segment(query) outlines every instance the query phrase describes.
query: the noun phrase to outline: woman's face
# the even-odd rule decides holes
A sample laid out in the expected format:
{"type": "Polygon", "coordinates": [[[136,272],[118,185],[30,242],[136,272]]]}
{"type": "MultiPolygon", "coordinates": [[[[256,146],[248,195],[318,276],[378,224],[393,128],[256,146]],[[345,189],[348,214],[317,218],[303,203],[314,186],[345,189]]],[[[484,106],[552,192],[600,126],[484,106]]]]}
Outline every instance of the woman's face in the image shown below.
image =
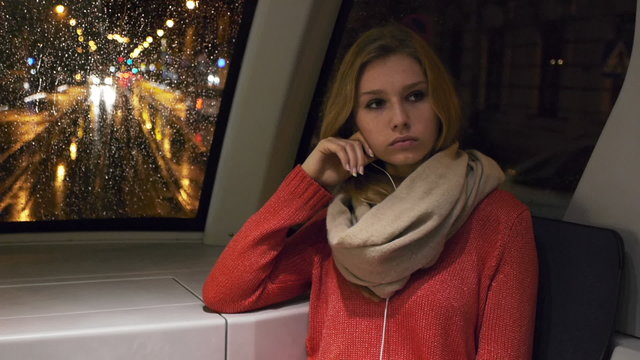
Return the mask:
{"type": "Polygon", "coordinates": [[[359,82],[355,115],[356,124],[360,132],[372,149],[376,157],[384,161],[390,174],[405,178],[422,163],[431,152],[438,137],[439,121],[428,96],[428,84],[421,67],[413,58],[399,53],[375,61],[366,66],[359,82]]]}

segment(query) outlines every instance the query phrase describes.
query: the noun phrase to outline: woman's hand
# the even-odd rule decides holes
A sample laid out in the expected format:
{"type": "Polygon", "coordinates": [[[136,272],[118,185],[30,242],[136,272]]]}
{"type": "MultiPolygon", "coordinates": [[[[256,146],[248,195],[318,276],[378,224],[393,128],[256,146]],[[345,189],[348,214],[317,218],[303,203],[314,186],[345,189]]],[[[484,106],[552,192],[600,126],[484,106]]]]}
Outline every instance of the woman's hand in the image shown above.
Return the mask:
{"type": "Polygon", "coordinates": [[[330,188],[339,185],[350,176],[356,176],[364,173],[364,167],[375,159],[373,152],[360,133],[356,132],[351,138],[347,139],[332,137],[321,140],[304,162],[302,165],[302,169],[321,185],[326,188],[330,188]]]}

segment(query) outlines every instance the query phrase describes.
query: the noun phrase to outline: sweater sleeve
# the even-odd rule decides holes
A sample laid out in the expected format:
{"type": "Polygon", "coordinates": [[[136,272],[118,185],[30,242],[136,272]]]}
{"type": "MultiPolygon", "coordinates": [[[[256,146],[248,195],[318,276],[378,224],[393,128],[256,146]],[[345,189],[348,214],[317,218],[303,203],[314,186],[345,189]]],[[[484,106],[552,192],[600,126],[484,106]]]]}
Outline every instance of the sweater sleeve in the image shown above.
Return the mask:
{"type": "Polygon", "coordinates": [[[303,294],[309,289],[311,279],[314,256],[327,245],[323,242],[324,224],[323,210],[332,199],[332,195],[305,173],[298,165],[285,179],[276,192],[260,210],[251,217],[247,221],[226,247],[211,271],[203,287],[203,295],[206,306],[216,311],[231,313],[252,310],[290,299],[303,294]],[[305,224],[290,237],[286,236],[290,228],[305,224]]]}
{"type": "Polygon", "coordinates": [[[531,359],[532,352],[538,280],[538,263],[531,218],[529,211],[524,209],[513,223],[505,239],[504,246],[494,277],[489,289],[480,328],[477,356],[476,360],[503,359],[518,360],[531,359]]]}

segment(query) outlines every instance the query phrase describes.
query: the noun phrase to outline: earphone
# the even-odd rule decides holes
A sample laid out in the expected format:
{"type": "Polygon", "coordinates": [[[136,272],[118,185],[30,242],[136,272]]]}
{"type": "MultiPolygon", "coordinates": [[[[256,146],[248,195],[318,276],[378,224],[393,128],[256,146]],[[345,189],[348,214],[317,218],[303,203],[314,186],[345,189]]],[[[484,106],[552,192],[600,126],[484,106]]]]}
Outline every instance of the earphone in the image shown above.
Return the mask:
{"type": "Polygon", "coordinates": [[[373,162],[371,163],[369,163],[378,169],[385,173],[391,182],[392,186],[393,186],[394,190],[397,190],[397,187],[390,174],[384,169],[373,162]]]}
{"type": "Polygon", "coordinates": [[[385,340],[386,330],[387,320],[388,306],[390,297],[386,298],[385,305],[384,317],[383,324],[382,335],[379,360],[383,360],[383,356],[385,340]]]}
{"type": "MultiPolygon", "coordinates": [[[[385,303],[385,305],[384,316],[382,334],[380,352],[379,359],[381,360],[383,359],[383,355],[385,342],[386,328],[387,322],[388,306],[390,297],[387,297],[385,303]]],[[[372,165],[380,170],[386,174],[391,182],[392,185],[394,189],[394,191],[398,189],[390,174],[385,170],[381,167],[374,163],[370,163],[372,165]]]]}

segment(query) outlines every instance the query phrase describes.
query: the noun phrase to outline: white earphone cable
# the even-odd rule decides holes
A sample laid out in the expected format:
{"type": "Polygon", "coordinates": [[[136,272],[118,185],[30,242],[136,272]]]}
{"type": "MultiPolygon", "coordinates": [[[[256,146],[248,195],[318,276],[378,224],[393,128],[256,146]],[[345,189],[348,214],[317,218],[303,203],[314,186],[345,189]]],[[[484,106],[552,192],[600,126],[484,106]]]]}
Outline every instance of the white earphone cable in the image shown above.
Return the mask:
{"type": "Polygon", "coordinates": [[[371,165],[372,165],[380,170],[385,173],[391,182],[392,186],[393,186],[394,190],[397,190],[397,188],[393,179],[389,173],[384,169],[376,164],[372,162],[371,165]]]}
{"type": "Polygon", "coordinates": [[[384,347],[385,343],[385,338],[387,321],[387,317],[389,300],[391,298],[387,298],[385,304],[384,319],[383,323],[382,336],[379,360],[383,360],[384,347]]]}
{"type": "MultiPolygon", "coordinates": [[[[383,360],[384,349],[386,333],[387,318],[389,301],[390,298],[386,298],[385,304],[384,315],[381,343],[380,351],[379,360],[383,360]]],[[[386,174],[390,180],[394,190],[398,190],[393,179],[389,173],[375,163],[371,163],[372,165],[380,170],[386,174]]]]}

